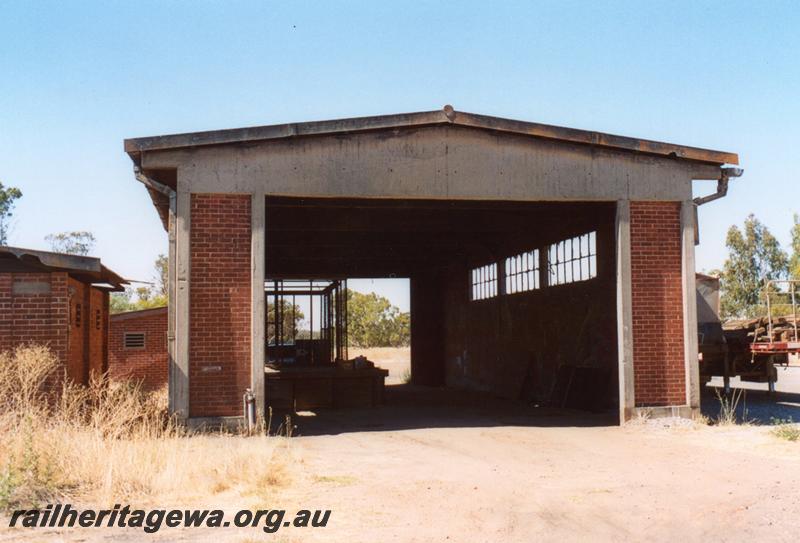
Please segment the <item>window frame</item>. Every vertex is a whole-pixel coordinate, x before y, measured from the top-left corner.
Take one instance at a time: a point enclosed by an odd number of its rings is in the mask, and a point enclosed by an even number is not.
[[[499,296],[499,282],[498,273],[499,267],[497,262],[493,262],[470,269],[470,301],[481,301],[491,299]]]
[[[597,234],[596,229],[588,232],[560,240],[547,245],[547,286],[559,286],[588,281],[597,278],[598,273],[597,264]]]
[[[505,285],[504,294],[510,295],[534,291],[542,289],[540,274],[540,252],[538,247],[529,251],[525,251],[505,258],[503,263],[504,267]]]

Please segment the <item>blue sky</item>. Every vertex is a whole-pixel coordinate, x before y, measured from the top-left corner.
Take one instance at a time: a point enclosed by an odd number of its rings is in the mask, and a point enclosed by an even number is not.
[[[733,182],[728,198],[701,208],[701,244],[697,250],[698,270],[720,267],[725,255],[725,229],[753,212],[786,244],[793,214],[800,211],[795,166],[800,129],[800,10],[798,2],[181,2],[0,2],[0,181],[23,189],[12,244],[45,249],[44,235],[62,230],[91,230],[98,238],[96,252],[110,267],[131,278],[151,279],[153,259],[166,249],[166,236],[142,186],[133,179],[130,161],[121,149],[123,138],[230,127],[436,109],[448,103],[461,110],[738,152],[746,176]],[[408,306],[404,285],[377,286],[401,306]]]

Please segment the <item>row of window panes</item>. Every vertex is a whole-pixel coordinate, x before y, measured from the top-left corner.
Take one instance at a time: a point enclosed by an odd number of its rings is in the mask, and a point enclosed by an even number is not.
[[[561,285],[595,278],[597,274],[596,232],[595,231],[557,242],[548,246],[548,285]],[[506,293],[511,294],[533,290],[540,288],[539,264],[539,251],[537,249],[506,258],[504,263],[506,274]],[[472,300],[481,300],[498,296],[497,279],[497,263],[492,263],[471,270],[471,288]]]

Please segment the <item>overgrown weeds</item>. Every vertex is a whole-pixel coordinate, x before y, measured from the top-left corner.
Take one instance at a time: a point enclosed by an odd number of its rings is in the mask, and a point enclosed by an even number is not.
[[[791,417],[787,419],[782,419],[772,418],[771,421],[773,425],[771,432],[774,436],[785,440],[794,442],[800,440],[800,425],[794,423]]]
[[[716,420],[717,425],[734,425],[739,423],[738,410],[739,404],[742,403],[743,411],[742,418],[742,422],[747,422],[746,392],[742,389],[732,389],[731,394],[725,394],[716,389],[715,391],[717,399],[720,405],[719,413]]]
[[[136,500],[200,499],[227,490],[241,490],[252,484],[276,484],[289,476],[275,456],[277,440],[263,435],[246,439],[230,433],[191,433],[167,414],[166,391],[145,392],[137,384],[109,382],[105,379],[96,379],[87,387],[66,384],[58,386],[62,365],[45,346],[28,345],[0,354],[0,463],[0,509],[34,507],[66,498],[105,503]]]

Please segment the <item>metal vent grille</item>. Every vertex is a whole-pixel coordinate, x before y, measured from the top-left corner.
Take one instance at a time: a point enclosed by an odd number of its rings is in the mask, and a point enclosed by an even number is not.
[[[124,348],[129,349],[145,348],[145,334],[141,332],[136,332],[134,333],[124,333]]]

